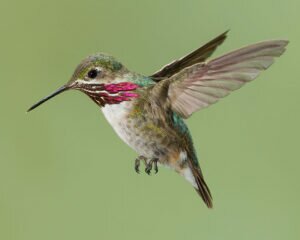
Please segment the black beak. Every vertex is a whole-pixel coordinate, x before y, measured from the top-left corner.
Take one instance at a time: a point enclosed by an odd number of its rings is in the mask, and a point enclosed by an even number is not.
[[[48,96],[42,99],[38,102],[32,106],[26,111],[29,112],[37,107],[48,100],[61,93],[69,89],[70,87],[66,85],[63,86]]]

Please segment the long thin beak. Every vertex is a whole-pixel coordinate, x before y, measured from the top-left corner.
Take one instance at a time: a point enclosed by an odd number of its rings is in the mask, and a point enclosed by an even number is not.
[[[70,87],[66,85],[65,85],[61,87],[57,90],[48,96],[42,99],[38,102],[32,106],[26,111],[29,112],[37,107],[48,100],[61,93],[69,89]]]

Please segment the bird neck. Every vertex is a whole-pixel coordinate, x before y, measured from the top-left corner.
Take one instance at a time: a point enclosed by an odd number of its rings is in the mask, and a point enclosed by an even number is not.
[[[82,91],[88,95],[92,100],[102,107],[108,104],[118,104],[125,101],[130,101],[134,99],[139,98],[141,93],[140,89],[148,87],[156,83],[150,78],[133,72],[130,72],[122,76],[119,76],[118,78],[111,82],[99,84],[100,83],[90,84],[86,85],[80,89]]]
[[[131,82],[121,82],[117,83],[97,84],[90,84],[82,89],[83,92],[87,94],[90,98],[100,106],[102,107],[108,104],[118,104],[125,101],[131,101],[131,100],[139,97],[139,94],[135,91],[140,87],[138,84]]]

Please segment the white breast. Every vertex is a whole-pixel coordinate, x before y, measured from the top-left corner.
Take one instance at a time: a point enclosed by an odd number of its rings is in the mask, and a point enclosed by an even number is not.
[[[129,102],[121,102],[120,104],[116,104],[108,105],[108,104],[104,107],[102,107],[102,111],[105,117],[110,124],[121,139],[130,146],[130,139],[129,130],[127,126],[127,117],[126,117],[129,112],[131,107],[131,103]]]

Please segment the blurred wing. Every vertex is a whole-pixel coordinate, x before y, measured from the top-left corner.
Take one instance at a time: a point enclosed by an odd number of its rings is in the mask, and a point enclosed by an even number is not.
[[[168,97],[170,100],[172,109],[186,119],[194,112],[210,105],[216,102],[221,98],[226,96],[232,91],[238,89],[246,83],[256,78],[262,70],[267,69],[273,62],[275,57],[279,57],[285,50],[285,47],[288,43],[288,41],[282,40],[273,40],[259,43],[242,48],[205,63],[196,64],[185,69],[165,81],[170,81],[168,93]]]
[[[185,56],[180,59],[176,60],[165,66],[161,69],[150,76],[154,81],[159,81],[165,78],[167,78],[177,73],[183,69],[190,66],[200,62],[204,62],[207,58],[211,56],[218,46],[223,43],[227,36],[226,37],[228,30],[198,49]]]

